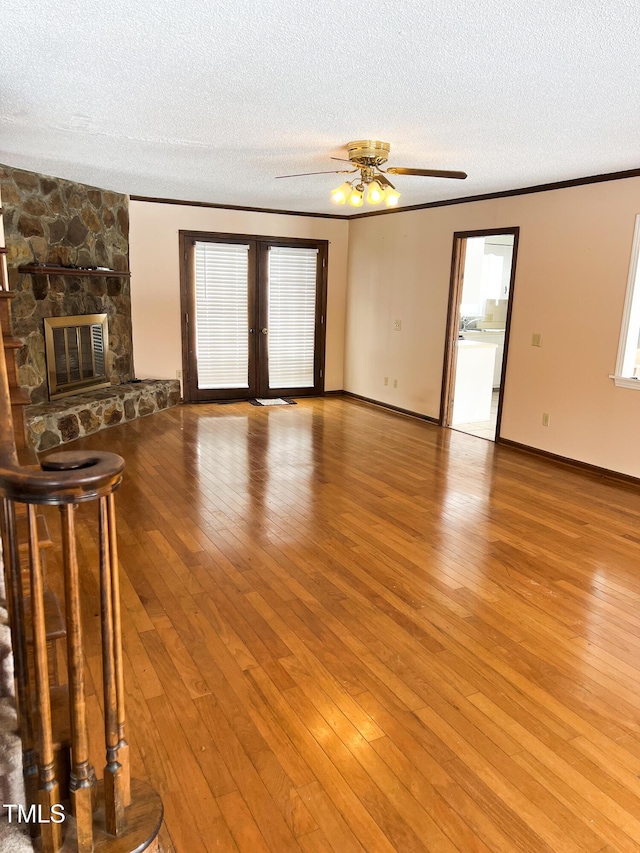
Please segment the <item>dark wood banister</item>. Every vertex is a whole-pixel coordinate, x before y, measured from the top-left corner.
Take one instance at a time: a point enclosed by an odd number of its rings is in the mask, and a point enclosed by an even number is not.
[[[40,470],[33,470],[29,468],[0,466],[0,493],[6,498],[28,504],[51,505],[73,504],[94,500],[112,492],[120,485],[124,468],[124,460],[116,454],[104,452],[59,452],[45,459]]]
[[[129,749],[125,737],[124,688],[114,493],[121,483],[125,462],[114,453],[88,451],[55,453],[38,466],[20,466],[14,435],[12,409],[3,336],[0,328],[0,497],[2,501],[1,523],[8,605],[15,662],[19,726],[23,745],[23,762],[27,806],[39,806],[39,822],[31,826],[33,837],[39,836],[43,853],[58,853],[61,849],[89,853],[97,846],[105,853],[141,850],[156,851],[163,811],[160,797],[148,784],[129,780]],[[68,795],[74,820],[65,822],[65,833],[56,819],[62,795],[56,769],[45,618],[43,578],[35,507],[39,505],[59,506],[61,521],[62,557],[66,610],[71,772]],[[74,509],[78,503],[98,501],[99,561],[105,720],[105,754],[104,783],[99,788],[88,751],[88,731],[84,681],[84,661],[79,593],[79,566],[76,545]],[[28,536],[28,564],[33,660],[30,667],[26,643],[25,592],[16,524],[16,506],[26,505]]]

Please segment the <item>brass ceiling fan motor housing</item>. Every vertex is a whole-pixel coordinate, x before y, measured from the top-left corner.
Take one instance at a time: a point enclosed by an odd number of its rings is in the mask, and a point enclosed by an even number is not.
[[[349,142],[347,146],[349,159],[356,165],[379,166],[387,161],[390,151],[390,144],[385,142],[370,140],[358,140],[360,141]]]

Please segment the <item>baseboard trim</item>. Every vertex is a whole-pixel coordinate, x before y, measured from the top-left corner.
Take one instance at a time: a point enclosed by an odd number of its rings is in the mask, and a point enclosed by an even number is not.
[[[535,455],[561,465],[577,469],[597,477],[611,480],[636,487],[640,486],[640,478],[577,460],[504,438],[497,438],[495,443],[499,446],[503,446],[529,454]]]
[[[341,390],[332,390],[326,391],[326,390],[323,392],[323,396],[341,396],[347,393],[340,389]]]
[[[609,479],[619,484],[625,484],[636,488],[640,486],[640,478],[577,460],[537,448],[505,438],[497,437],[494,445],[504,447],[540,457],[556,464],[576,469],[602,479]],[[329,391],[324,395],[340,395],[411,417],[439,425],[438,419],[385,403],[348,391]]]
[[[437,425],[439,423],[438,419],[419,413],[389,404],[348,391],[344,391],[341,393],[345,396],[401,414],[411,417],[429,422]]]

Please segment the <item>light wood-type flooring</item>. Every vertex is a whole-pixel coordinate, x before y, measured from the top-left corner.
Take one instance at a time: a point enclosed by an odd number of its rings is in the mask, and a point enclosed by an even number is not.
[[[324,398],[285,407],[255,408],[246,403],[179,407],[93,436],[69,446],[119,452],[127,461],[125,481],[117,494],[129,735],[134,775],[150,779],[163,795],[166,821],[161,837],[166,853],[266,853],[637,853],[640,849],[640,490],[346,398]],[[95,506],[79,507],[92,740],[100,745],[98,612],[95,571]],[[104,757],[93,754],[99,775]]]

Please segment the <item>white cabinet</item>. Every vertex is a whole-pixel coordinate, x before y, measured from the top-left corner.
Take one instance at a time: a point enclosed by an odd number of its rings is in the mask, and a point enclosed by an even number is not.
[[[452,420],[452,425],[490,420],[493,386],[494,366],[497,348],[495,344],[460,339],[457,343],[457,359]]]
[[[497,389],[500,386],[504,349],[505,330],[501,329],[496,329],[492,330],[480,331],[470,330],[462,333],[465,340],[492,344],[496,346],[496,353],[494,365],[493,382],[493,388]]]

